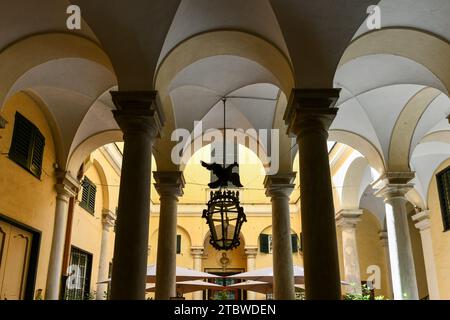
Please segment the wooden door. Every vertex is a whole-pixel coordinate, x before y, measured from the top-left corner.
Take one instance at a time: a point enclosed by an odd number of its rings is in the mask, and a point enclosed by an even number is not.
[[[0,220],[0,299],[5,300],[19,300],[24,298],[31,248],[33,235],[29,232],[6,223]]]

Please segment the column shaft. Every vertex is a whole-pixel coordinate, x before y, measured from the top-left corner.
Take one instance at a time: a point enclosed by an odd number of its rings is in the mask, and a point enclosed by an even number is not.
[[[202,264],[203,254],[204,250],[203,247],[192,247],[191,249],[191,253],[193,257],[193,269],[197,271],[203,271]],[[203,298],[203,291],[197,291],[193,293],[193,300],[202,300]]]
[[[301,210],[303,241],[304,248],[303,253],[305,280],[305,287],[306,299],[341,299],[339,266],[337,244],[335,220],[327,142],[328,134],[328,129],[338,110],[333,107],[339,96],[339,89],[294,89],[291,95],[290,101],[285,114],[285,120],[288,127],[288,132],[296,136],[299,149],[300,175]]]
[[[249,247],[245,248],[245,253],[247,257],[247,272],[255,270],[255,265],[257,252],[258,248],[257,247],[253,248],[252,247]],[[256,300],[256,292],[251,291],[247,291],[247,300]]]
[[[356,225],[360,220],[359,218],[363,212],[360,209],[348,210],[343,209],[336,216],[337,225],[341,228],[342,238],[343,260],[344,267],[345,281],[349,282],[351,285],[345,287],[347,293],[361,293],[361,280],[356,237]]]
[[[418,213],[412,217],[414,221],[417,221],[415,225],[420,231],[424,259],[426,272],[428,291],[430,300],[439,300],[440,296],[435,263],[432,241],[431,232],[431,221],[429,215],[427,211],[423,211]]]
[[[149,224],[151,155],[153,141],[160,131],[163,119],[161,113],[155,101],[157,92],[111,92],[114,103],[118,110],[113,111],[116,120],[124,133],[124,146],[118,208],[118,215],[116,225],[116,234],[113,263],[111,291],[111,299],[116,300],[124,299],[133,300],[145,300],[146,273]]]
[[[414,177],[413,173],[391,173],[386,173],[372,184],[378,191],[374,194],[384,197],[386,212],[386,221],[391,269],[393,295],[395,300],[418,300],[418,292],[415,273],[415,269],[410,238],[406,206],[407,202],[405,195],[413,186],[407,183]]]
[[[47,280],[45,296],[47,300],[58,300],[60,295],[63,259],[68,212],[69,204],[69,198],[75,196],[79,186],[78,182],[68,174],[65,172],[57,171],[56,175],[57,179],[56,189],[57,193],[53,234],[47,278]]]
[[[178,197],[182,195],[182,189],[184,186],[184,179],[181,172],[176,171],[174,172],[155,172],[154,175],[156,182],[155,186],[160,196],[160,212],[158,238],[157,265],[156,272],[156,283],[155,300],[166,300],[176,296],[176,257],[177,213]]]
[[[265,182],[266,190],[266,195],[271,196],[272,210],[272,241],[273,269],[274,279],[273,288],[274,298],[280,300],[295,300],[292,248],[289,201],[289,197],[295,185],[292,184],[296,174],[289,173],[285,175],[279,174],[275,176],[266,176]]]
[[[114,221],[116,218],[115,214],[108,210],[104,210],[102,214],[102,236],[100,252],[99,264],[98,281],[100,282],[104,281],[108,279],[109,266],[108,253],[108,245],[110,232],[110,228],[114,226]],[[97,285],[96,300],[105,300],[108,287],[107,283],[98,283]]]

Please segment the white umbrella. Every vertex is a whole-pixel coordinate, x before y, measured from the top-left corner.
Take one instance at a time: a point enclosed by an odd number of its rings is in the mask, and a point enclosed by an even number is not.
[[[273,267],[258,269],[251,271],[232,275],[227,278],[233,278],[247,280],[251,280],[269,283],[273,283]],[[304,284],[304,271],[302,267],[297,266],[293,266],[295,284]]]
[[[211,283],[199,280],[193,280],[191,281],[185,281],[177,282],[176,285],[176,289],[177,293],[179,293],[183,294],[197,291],[210,289],[215,290],[222,290],[226,288],[222,286],[214,283]],[[155,283],[149,283],[151,284],[147,284],[146,291],[147,292],[154,292],[155,290]]]
[[[260,293],[265,294],[274,292],[273,291],[273,283],[268,282],[256,281],[252,280],[248,280],[246,281],[232,284],[226,287],[226,289],[241,289]],[[297,288],[302,288],[303,290],[303,285],[297,284],[294,286]]]
[[[212,274],[181,267],[176,267],[176,282],[185,281],[198,280],[203,279],[220,278],[222,277]],[[156,265],[151,265],[147,267],[147,283],[152,283],[156,281]],[[107,283],[111,281],[111,279],[101,281],[97,283]]]

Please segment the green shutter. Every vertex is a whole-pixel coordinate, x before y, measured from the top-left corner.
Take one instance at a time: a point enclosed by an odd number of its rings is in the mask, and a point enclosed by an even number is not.
[[[299,250],[301,252],[303,252],[303,234],[304,233],[300,232],[299,243],[300,241]]]
[[[177,235],[176,246],[176,253],[179,254],[181,253],[181,235]]]
[[[269,253],[269,235],[265,234],[260,234],[260,252],[265,253]]]
[[[291,234],[292,250],[293,253],[297,253],[299,251],[298,244],[298,235],[296,234]]]
[[[85,177],[82,183],[83,188],[82,193],[82,200],[81,198],[80,206],[82,207],[92,214],[94,214],[95,210],[96,188],[95,184],[86,177]]]
[[[450,230],[450,167],[447,167],[446,169],[437,174],[436,179],[437,177],[437,182],[438,188],[439,198],[441,206],[441,211],[444,231]]]
[[[16,112],[13,134],[12,140],[9,153],[9,158],[30,172],[36,177],[41,178],[43,155],[45,143],[45,139],[36,126],[18,112]]]

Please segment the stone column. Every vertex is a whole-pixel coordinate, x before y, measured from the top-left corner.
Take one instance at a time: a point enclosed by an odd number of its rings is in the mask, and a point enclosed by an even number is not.
[[[104,209],[102,213],[102,236],[100,254],[99,264],[98,281],[102,282],[108,279],[109,266],[108,253],[108,244],[111,226],[112,228],[116,219],[116,214],[110,211],[111,210]],[[105,293],[108,288],[108,284],[104,283],[98,283],[97,285],[96,300],[106,300]]]
[[[129,91],[111,92],[113,101],[117,109],[112,112],[123,133],[124,147],[123,155],[116,227],[116,233],[113,262],[111,292],[111,300],[141,300],[145,299],[147,257],[149,226],[151,159],[153,140],[158,137],[164,120],[162,112],[156,101],[157,93],[148,91],[137,92]]]
[[[176,259],[177,213],[178,197],[182,196],[185,182],[182,171],[159,171],[154,173],[155,182],[155,187],[160,196],[160,212],[158,236],[158,242],[155,297],[156,300],[167,300],[172,297],[176,297]]]
[[[406,207],[407,201],[404,195],[414,186],[408,182],[414,177],[414,173],[410,172],[387,172],[371,185],[376,189],[375,195],[384,198],[386,210],[386,221],[388,237],[393,293],[395,300],[418,300],[418,292],[415,273],[415,269],[410,238],[407,213]]]
[[[305,278],[305,289],[306,299],[320,299],[324,300],[333,299],[341,299],[340,279],[334,207],[333,200],[327,141],[328,137],[328,129],[338,110],[334,106],[339,96],[340,89],[293,89],[284,117],[288,129],[288,133],[295,136],[299,147],[301,210],[302,229],[304,250],[303,254]]]
[[[258,249],[257,247],[247,247],[244,249],[247,257],[247,272],[255,270],[255,262]],[[252,291],[247,291],[247,300],[256,300],[256,293]]]
[[[76,196],[79,188],[79,182],[67,172],[56,170],[56,183],[55,188],[57,193],[53,233],[47,279],[45,298],[48,300],[58,300],[61,286],[62,270],[65,240],[69,203],[69,199]]]
[[[202,264],[204,249],[203,247],[191,247],[191,254],[193,258],[193,268],[194,270],[202,272],[203,271]],[[203,300],[203,291],[197,291],[193,293],[193,300]]]
[[[379,237],[385,258],[386,264],[386,269],[387,275],[386,273],[387,280],[386,282],[387,286],[386,291],[388,299],[393,297],[392,284],[391,268],[390,264],[389,249],[388,235],[386,230],[381,230],[379,233]]]
[[[363,211],[359,209],[350,210],[344,209],[337,213],[336,218],[337,226],[341,228],[342,237],[343,257],[345,280],[352,285],[345,286],[347,293],[361,293],[361,279],[357,246],[356,235],[356,224],[360,221],[360,217]]]
[[[285,174],[279,174],[265,177],[264,183],[266,190],[266,195],[271,197],[272,209],[272,246],[274,283],[273,288],[274,298],[280,300],[295,300],[292,248],[289,201],[289,198],[295,186],[293,183],[295,178],[295,173],[287,173]]]
[[[435,262],[432,243],[431,230],[431,222],[429,212],[426,210],[418,213],[411,217],[416,222],[415,226],[420,232],[422,244],[423,254],[425,265],[429,298],[431,300],[440,300],[440,296],[437,277],[436,270]]]

